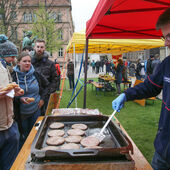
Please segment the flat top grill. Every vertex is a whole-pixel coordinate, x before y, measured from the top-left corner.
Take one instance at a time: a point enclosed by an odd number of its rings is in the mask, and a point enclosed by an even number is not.
[[[31,154],[32,160],[48,160],[67,159],[74,160],[74,158],[84,159],[86,160],[91,159],[91,157],[99,159],[105,158],[110,159],[108,158],[122,159],[127,153],[128,155],[130,150],[133,151],[132,145],[128,139],[122,134],[117,126],[112,122],[111,121],[104,132],[105,136],[106,135],[105,139],[101,142],[99,146],[103,147],[102,148],[96,149],[84,149],[84,147],[80,145],[80,149],[61,149],[53,151],[54,150],[49,150],[45,151],[41,150],[43,148],[47,146],[46,141],[48,137],[47,133],[51,130],[49,127],[51,123],[56,122],[61,122],[65,124],[64,129],[65,133],[64,138],[65,136],[66,138],[67,134],[66,132],[70,129],[73,124],[80,123],[86,124],[89,128],[85,131],[85,135],[83,137],[89,136],[95,133],[98,133],[104,125],[108,118],[107,116],[99,115],[91,115],[93,116],[88,115],[82,116],[46,116],[41,125],[34,139],[33,143],[31,147]]]

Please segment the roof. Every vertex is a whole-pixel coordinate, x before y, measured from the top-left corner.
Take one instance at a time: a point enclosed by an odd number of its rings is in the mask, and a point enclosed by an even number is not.
[[[71,6],[71,5],[70,1],[66,0],[46,0],[47,7],[48,5],[53,6]],[[43,4],[46,2],[43,0],[23,0],[22,5],[23,6],[40,6],[38,5]]]
[[[89,39],[88,48],[88,53],[110,53],[114,55],[118,55],[120,54],[129,52],[134,51],[140,51],[146,49],[156,48],[159,47],[164,46],[164,42],[160,39]],[[77,32],[73,34],[72,38],[69,43],[67,47],[67,52],[72,53],[73,53],[74,49],[73,46],[75,46],[75,52],[78,53],[83,53],[85,46],[86,41],[85,38],[85,32],[83,31],[81,32]]]
[[[161,31],[156,30],[155,27],[158,18],[161,13],[170,6],[170,0],[100,0],[91,18],[86,24],[86,38],[101,38],[124,39],[144,39],[148,38],[151,39],[160,38],[162,35]]]

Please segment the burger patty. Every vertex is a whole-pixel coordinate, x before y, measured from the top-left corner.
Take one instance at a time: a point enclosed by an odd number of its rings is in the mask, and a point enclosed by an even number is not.
[[[74,129],[78,129],[85,130],[87,129],[87,125],[83,124],[73,124],[71,127]]]
[[[59,122],[56,122],[52,123],[49,127],[52,129],[59,129],[64,127],[64,124]]]
[[[97,140],[97,138],[92,136],[88,136],[88,137],[82,139],[80,143],[81,143],[82,146],[87,147],[95,146],[99,145],[100,142],[98,138]]]
[[[83,130],[79,129],[71,129],[67,131],[68,135],[73,136],[81,136],[85,134],[85,132]]]
[[[60,136],[64,136],[65,133],[64,130],[51,130],[48,132],[48,136],[51,137]]]
[[[47,146],[43,148],[40,150],[45,150],[43,151],[50,150],[58,150],[59,148],[60,147],[52,146]]]
[[[55,146],[63,144],[65,141],[66,140],[62,137],[51,137],[49,138],[48,138],[46,142],[48,146],[49,145]]]
[[[81,147],[77,144],[73,143],[67,143],[69,144],[65,144],[60,147],[60,149],[79,149]]]
[[[71,143],[80,143],[80,142],[82,139],[82,137],[80,136],[67,136],[65,139],[66,142]]]

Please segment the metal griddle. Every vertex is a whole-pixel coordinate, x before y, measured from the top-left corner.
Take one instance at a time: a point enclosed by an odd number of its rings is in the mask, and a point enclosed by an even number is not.
[[[40,150],[44,147],[48,146],[46,143],[48,136],[47,134],[49,130],[51,130],[49,127],[51,123],[56,122],[61,122],[65,124],[64,129],[65,133],[64,137],[68,136],[67,135],[67,130],[71,129],[72,124],[81,123],[85,124],[89,127],[88,128],[85,133],[84,137],[92,135],[92,134],[100,132],[101,129],[107,120],[109,116],[97,115],[82,115],[80,116],[46,116],[42,122],[40,127],[35,137],[31,147],[31,155],[32,161],[56,160],[64,159],[69,161],[73,161],[78,158],[80,160],[85,160],[98,159],[96,160],[109,159],[122,160],[127,159],[128,155],[129,155],[129,151],[133,152],[133,148],[131,143],[127,137],[123,135],[119,128],[111,121],[104,132],[106,136],[106,137],[99,146],[103,147],[102,148],[96,149],[85,149],[80,145],[80,149],[61,149],[53,151],[54,150],[48,150],[46,151]]]

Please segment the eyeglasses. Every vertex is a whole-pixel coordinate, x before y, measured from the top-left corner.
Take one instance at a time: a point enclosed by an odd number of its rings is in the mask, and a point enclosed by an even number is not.
[[[161,38],[163,41],[169,41],[170,43],[170,34],[168,34],[164,37],[163,35]]]

